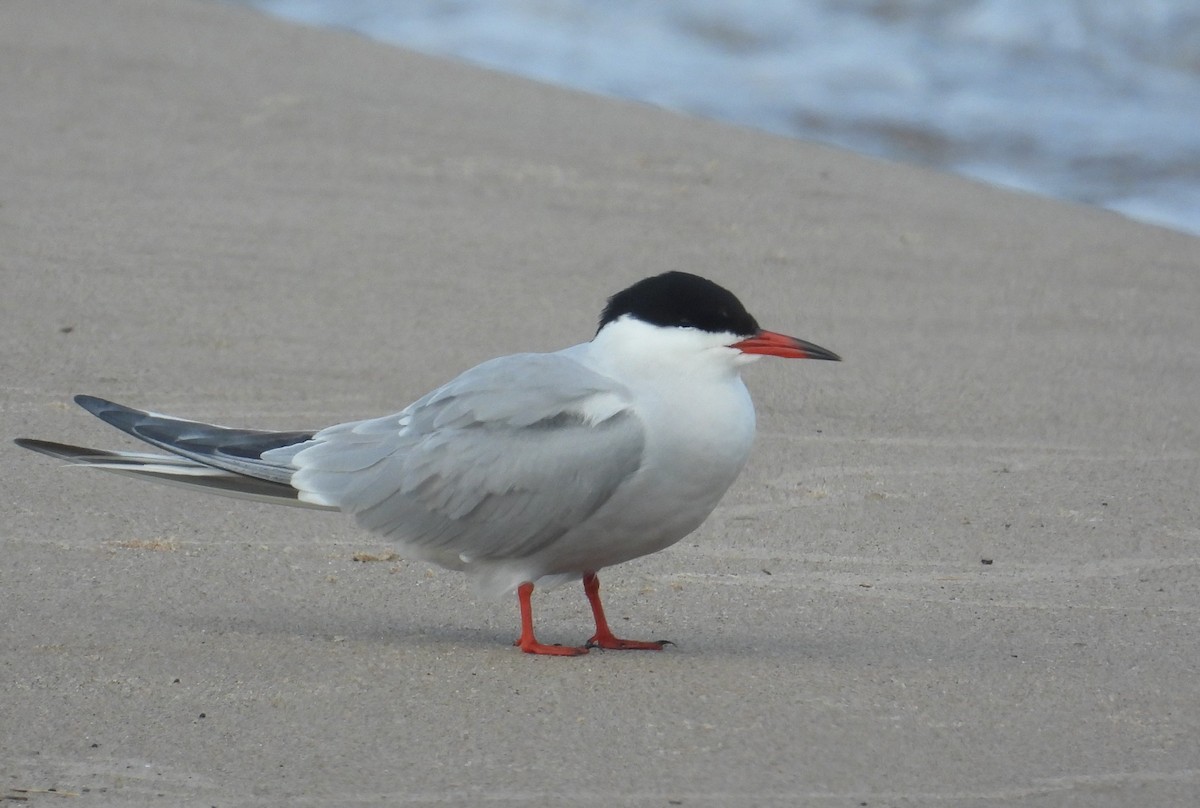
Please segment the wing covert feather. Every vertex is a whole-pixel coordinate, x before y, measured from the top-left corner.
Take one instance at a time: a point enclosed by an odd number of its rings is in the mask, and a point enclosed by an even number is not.
[[[393,416],[336,426],[318,433],[291,461],[297,470],[291,481],[305,501],[336,506],[356,515],[361,526],[399,541],[431,557],[457,556],[463,562],[524,556],[550,544],[595,511],[640,466],[644,444],[642,424],[630,409],[627,389],[560,354],[527,354],[497,359],[473,369]]]

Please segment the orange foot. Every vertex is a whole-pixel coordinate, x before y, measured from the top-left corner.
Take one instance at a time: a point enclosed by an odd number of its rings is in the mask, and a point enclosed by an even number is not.
[[[567,656],[577,656],[587,654],[589,650],[588,647],[581,647],[546,644],[538,642],[532,638],[522,638],[514,641],[513,645],[519,647],[524,653],[542,655]]]
[[[592,610],[597,632],[586,642],[585,647],[613,650],[662,650],[667,645],[674,644],[667,640],[643,641],[620,639],[613,635],[607,621],[600,598],[598,577],[593,571],[583,574],[583,585]]]
[[[522,629],[520,638],[512,643],[525,653],[541,655],[566,656],[577,656],[587,654],[589,648],[581,647],[543,644],[536,640],[533,629],[531,597],[535,586],[530,582],[525,582],[520,585],[517,590],[522,621]]]
[[[652,650],[661,651],[667,645],[674,645],[669,640],[644,641],[632,640],[617,638],[609,632],[605,634],[596,633],[586,643],[584,648],[598,648],[608,650]]]

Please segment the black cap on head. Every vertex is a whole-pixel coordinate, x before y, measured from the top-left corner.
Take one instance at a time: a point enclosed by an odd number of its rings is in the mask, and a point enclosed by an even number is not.
[[[735,295],[712,281],[690,273],[674,271],[644,279],[610,297],[600,319],[600,328],[626,314],[650,324],[661,326],[690,327],[714,333],[730,333],[741,336],[754,336],[759,330],[759,326]]]

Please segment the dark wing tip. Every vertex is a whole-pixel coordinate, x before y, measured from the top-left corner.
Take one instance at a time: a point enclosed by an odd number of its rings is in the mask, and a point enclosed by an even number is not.
[[[112,408],[127,409],[121,405],[119,405],[114,402],[94,396],[84,394],[74,396],[74,402],[94,415],[100,417],[101,412]]]

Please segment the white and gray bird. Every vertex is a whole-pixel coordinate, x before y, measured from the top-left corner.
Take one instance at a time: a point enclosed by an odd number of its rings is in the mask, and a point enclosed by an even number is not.
[[[308,431],[281,432],[227,428],[133,409],[91,396],[76,396],[77,403],[109,424],[172,454],[106,451],[30,439],[17,440],[19,445],[72,463],[231,496],[348,512],[365,528],[396,543],[404,555],[475,575],[486,591],[517,591],[523,628],[515,644],[529,654],[577,655],[590,649],[662,649],[666,641],[629,641],[613,636],[600,605],[598,570],[666,548],[695,530],[713,510],[747,461],[755,431],[755,412],[738,370],[761,355],[836,360],[838,355],[806,341],[761,329],[734,294],[707,279],[677,271],[641,280],[609,299],[593,340],[552,353],[525,353],[495,358],[469,370],[395,414]],[[533,635],[531,598],[534,587],[581,578],[595,619],[596,633],[581,647],[542,644]]]

